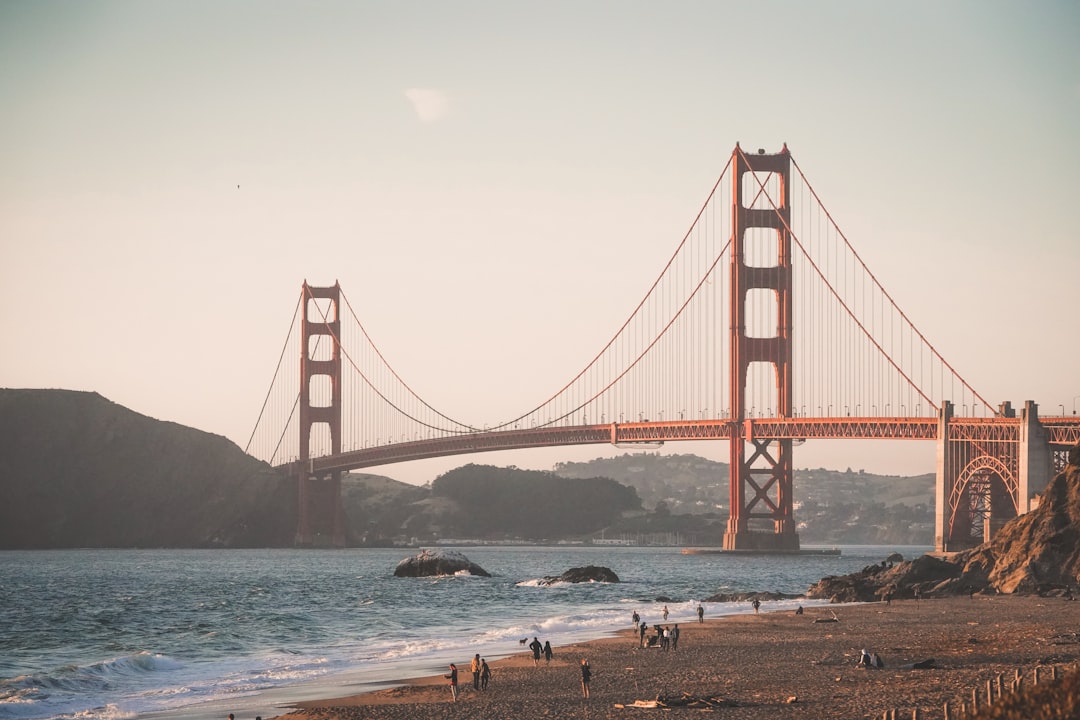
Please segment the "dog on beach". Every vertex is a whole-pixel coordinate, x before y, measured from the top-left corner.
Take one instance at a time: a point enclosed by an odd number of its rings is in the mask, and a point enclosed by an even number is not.
[[[519,640],[519,645],[521,646],[525,646],[527,643],[528,638],[521,638],[523,639]]]

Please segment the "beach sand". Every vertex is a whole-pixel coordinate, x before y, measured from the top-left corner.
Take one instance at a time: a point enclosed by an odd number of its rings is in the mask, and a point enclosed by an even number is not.
[[[946,701],[955,712],[977,689],[980,703],[986,698],[986,684],[1001,675],[1006,686],[1020,670],[1028,684],[1038,665],[1043,679],[1074,670],[1080,660],[1080,603],[1052,597],[977,596],[807,608],[802,616],[790,611],[752,613],[680,625],[681,635],[678,650],[639,649],[628,618],[626,631],[616,637],[556,648],[552,664],[535,667],[528,652],[491,663],[492,681],[486,692],[473,692],[468,656],[459,661],[461,697],[452,703],[446,680],[439,676],[407,681],[401,687],[349,697],[300,703],[286,718],[293,720],[420,720],[442,718],[501,720],[512,718],[636,718],[713,713],[732,720],[799,718],[879,718],[895,708],[897,717],[910,718],[916,707],[922,719],[941,718]],[[579,663],[586,656],[593,670],[590,700],[581,697]],[[880,655],[886,666],[880,670],[856,667],[862,647]],[[661,698],[672,709],[631,707],[637,701],[652,701]],[[685,696],[708,701],[695,707],[671,705]],[[933,658],[934,669],[914,669],[906,666]]]

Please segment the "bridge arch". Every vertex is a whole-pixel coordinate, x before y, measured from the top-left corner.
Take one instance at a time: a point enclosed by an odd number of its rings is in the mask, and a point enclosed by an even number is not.
[[[980,455],[971,459],[960,472],[952,486],[948,502],[949,513],[948,544],[950,548],[959,549],[972,546],[989,540],[999,526],[1020,513],[1019,480],[1014,469],[1001,459],[990,455]]]

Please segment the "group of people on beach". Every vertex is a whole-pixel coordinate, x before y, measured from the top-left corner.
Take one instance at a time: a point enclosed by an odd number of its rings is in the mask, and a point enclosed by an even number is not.
[[[486,691],[492,675],[490,668],[485,659],[476,653],[470,664],[470,669],[473,679],[473,689],[477,691]],[[456,702],[459,694],[458,677],[458,669],[455,663],[450,663],[449,668],[450,672],[443,677],[449,680],[449,685],[453,701]]]
[[[473,677],[473,689],[482,692],[487,690],[492,674],[491,670],[485,659],[476,653],[470,664],[470,671]],[[542,645],[535,636],[529,646],[533,654],[534,664],[538,666],[541,654],[544,656],[546,663],[550,663],[553,653],[550,641],[545,641]],[[591,680],[591,666],[586,658],[582,658],[580,666],[582,694],[585,699],[589,698],[589,687]],[[459,696],[458,669],[455,663],[449,663],[449,673],[444,676],[449,682],[452,699],[455,703]],[[228,720],[233,720],[232,714]]]
[[[654,634],[647,636],[648,624],[642,619],[636,609],[632,614],[632,622],[639,635],[639,648],[657,647],[663,650],[677,650],[678,643],[681,631],[677,622],[671,627],[657,624],[653,626]],[[704,622],[704,608],[699,604],[696,611],[699,624]],[[661,614],[666,622],[669,613],[668,609],[665,605]]]

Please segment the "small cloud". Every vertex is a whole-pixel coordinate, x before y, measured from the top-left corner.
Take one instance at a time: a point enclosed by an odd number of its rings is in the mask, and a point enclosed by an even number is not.
[[[445,93],[439,90],[420,88],[411,88],[404,91],[404,95],[411,103],[420,121],[427,123],[436,122],[446,114],[449,102]]]

